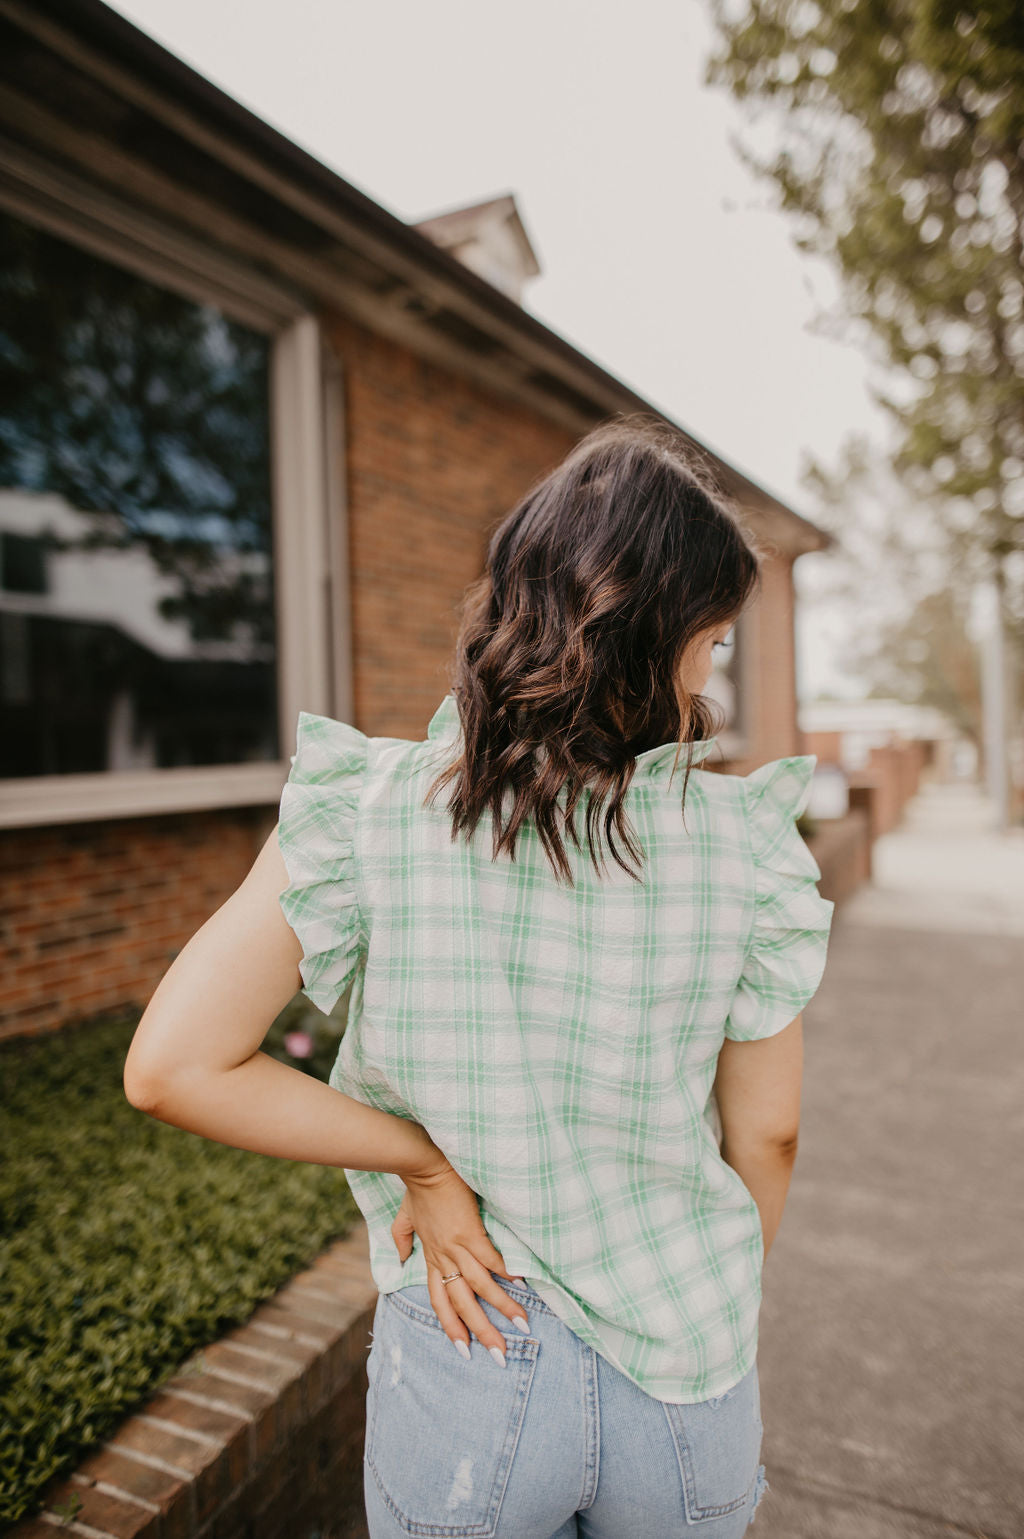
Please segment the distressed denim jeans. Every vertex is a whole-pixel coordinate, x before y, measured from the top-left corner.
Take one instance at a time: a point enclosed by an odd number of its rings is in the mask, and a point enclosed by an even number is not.
[[[738,1539],[750,1524],[767,1483],[759,1460],[762,1434],[757,1366],[726,1393],[698,1404],[672,1405],[653,1398],[577,1337],[529,1287],[495,1278],[527,1313],[531,1334],[523,1336],[491,1303],[477,1300],[507,1341],[504,1369],[472,1335],[468,1363],[457,1352],[438,1321],[425,1284],[379,1295],[369,1350],[364,1490],[370,1539],[412,1534],[441,1539],[648,1539]]]

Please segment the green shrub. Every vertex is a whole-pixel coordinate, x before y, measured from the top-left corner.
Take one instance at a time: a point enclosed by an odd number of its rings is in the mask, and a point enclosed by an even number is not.
[[[802,837],[806,840],[815,836],[819,830],[818,820],[805,811],[796,820],[796,826]]]
[[[159,1122],[130,1106],[123,1092],[122,1069],[136,1019],[84,1025],[53,1036],[0,1044],[0,1526],[38,1509],[40,1489],[55,1475],[69,1472],[196,1349],[245,1319],[258,1304],[351,1227],[358,1214],[342,1170],[239,1151]],[[298,997],[271,1029],[264,1050],[326,1079],[342,1028]],[[283,1043],[295,1031],[309,1033],[313,1055],[296,1061]]]

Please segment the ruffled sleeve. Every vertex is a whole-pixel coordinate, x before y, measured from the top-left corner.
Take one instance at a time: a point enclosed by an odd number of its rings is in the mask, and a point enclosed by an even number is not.
[[[299,712],[296,749],[280,802],[278,838],[290,883],[278,897],[283,913],[302,944],[303,955],[299,965],[304,994],[326,1014],[330,1012],[356,971],[366,947],[363,920],[359,905],[355,850],[356,821],[367,760],[368,738],[353,726],[322,716]]]
[[[769,1037],[781,1031],[801,1012],[817,990],[824,971],[834,905],[816,890],[822,872],[794,822],[806,804],[817,756],[803,754],[771,761],[742,778],[755,870],[755,914],[743,970],[725,1028],[726,1038],[745,1041]]]

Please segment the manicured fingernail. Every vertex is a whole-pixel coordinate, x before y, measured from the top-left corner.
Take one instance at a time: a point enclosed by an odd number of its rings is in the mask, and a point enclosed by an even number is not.
[[[458,1338],[454,1343],[456,1349],[467,1361],[471,1361],[471,1352],[468,1343]]]
[[[523,1334],[529,1334],[530,1330],[529,1322],[525,1316],[516,1316],[512,1318],[512,1322]]]
[[[499,1347],[495,1345],[489,1349],[490,1354],[502,1367],[506,1367],[506,1362],[505,1355]]]
[[[525,1278],[521,1277],[514,1277],[510,1280],[514,1283],[525,1286]]]

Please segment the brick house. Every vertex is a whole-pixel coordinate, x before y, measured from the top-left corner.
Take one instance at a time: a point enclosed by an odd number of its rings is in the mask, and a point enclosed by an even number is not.
[[[300,708],[352,721],[367,733],[420,738],[442,693],[463,589],[480,569],[489,531],[529,485],[594,424],[614,412],[654,408],[523,309],[519,297],[537,263],[510,195],[407,226],[192,71],[98,0],[0,3],[0,229],[7,337],[0,401],[0,955],[0,1036],[30,1033],[146,1001],[177,950],[239,883],[274,822]],[[742,772],[767,758],[802,750],[796,712],[792,564],[801,553],[827,547],[829,537],[713,454],[718,472],[769,555],[761,600],[737,626],[736,649],[715,687],[729,708],[725,766]]]

